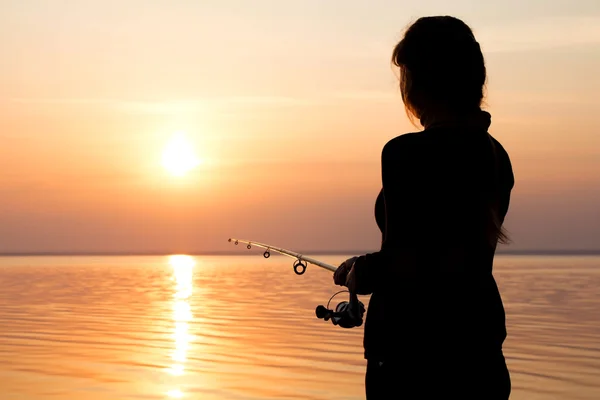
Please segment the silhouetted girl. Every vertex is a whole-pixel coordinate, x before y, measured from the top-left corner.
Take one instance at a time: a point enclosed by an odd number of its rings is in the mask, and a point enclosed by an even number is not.
[[[508,241],[502,227],[514,181],[509,157],[499,142],[489,135],[490,114],[481,110],[486,74],[484,59],[478,43],[469,27],[457,18],[443,16],[421,18],[410,27],[393,51],[393,63],[399,68],[401,94],[409,117],[419,119],[424,131],[397,136],[383,147],[381,158],[383,187],[376,200],[375,217],[382,234],[381,251],[346,260],[334,275],[334,281],[361,294],[372,294],[365,323],[364,346],[367,362],[366,385],[367,399],[454,399],[503,400],[509,398],[511,383],[502,349],[506,335],[504,307],[491,270],[497,243]]]

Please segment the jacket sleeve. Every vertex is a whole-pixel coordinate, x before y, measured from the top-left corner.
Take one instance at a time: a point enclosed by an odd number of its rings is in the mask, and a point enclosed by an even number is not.
[[[415,183],[417,179],[414,164],[410,161],[409,142],[410,138],[405,134],[388,142],[383,148],[381,158],[382,183],[385,208],[385,227],[381,249],[377,252],[366,254],[358,257],[354,265],[357,293],[362,295],[369,294],[387,280],[394,281],[401,272],[398,267],[399,263],[409,265],[403,258],[408,253],[402,250],[411,246],[411,227],[414,223],[411,216],[417,204],[414,198],[417,189]]]
[[[515,184],[515,180],[511,162],[508,154],[500,144],[503,154],[503,160],[501,172],[501,196],[502,196],[500,204],[501,204],[500,215],[503,221],[507,214],[510,202],[511,194]]]

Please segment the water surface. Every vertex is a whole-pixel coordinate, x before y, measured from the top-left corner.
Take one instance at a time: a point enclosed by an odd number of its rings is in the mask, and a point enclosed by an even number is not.
[[[304,276],[294,275],[290,259],[275,255],[266,261],[259,253],[253,256],[75,257],[0,257],[0,400],[85,399],[96,400],[128,399],[364,399],[364,361],[362,355],[362,328],[345,330],[315,318],[314,310],[340,288],[333,285],[330,272],[310,266]],[[600,257],[498,256],[494,270],[506,305],[509,337],[504,348],[513,382],[513,400],[600,399]],[[323,261],[338,265],[347,255],[321,257]],[[346,299],[341,294],[332,303]]]

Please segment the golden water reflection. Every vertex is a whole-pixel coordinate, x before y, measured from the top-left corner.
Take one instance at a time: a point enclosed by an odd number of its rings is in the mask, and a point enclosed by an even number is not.
[[[0,257],[0,400],[132,400],[136,399],[193,400],[258,399],[363,400],[365,365],[362,346],[363,330],[343,330],[314,317],[314,309],[336,291],[329,272],[313,267],[301,278],[294,275],[288,259],[283,257],[263,261],[261,256],[231,256],[173,257]],[[507,308],[509,334],[505,353],[513,381],[511,400],[600,400],[600,348],[598,344],[600,298],[597,294],[600,286],[600,257],[501,256],[496,259],[496,276]],[[351,255],[324,256],[323,261],[332,264]]]
[[[175,389],[177,390],[172,390],[168,392],[167,393],[168,396],[172,398],[181,398],[183,397],[183,393],[179,390]]]
[[[173,312],[174,329],[173,334],[174,348],[171,354],[171,358],[173,362],[168,371],[171,375],[180,376],[184,374],[185,370],[185,363],[187,359],[187,353],[193,336],[189,333],[189,323],[193,317],[189,300],[193,291],[193,270],[196,263],[193,257],[185,255],[173,255],[169,257],[169,264],[172,268],[173,272],[172,278],[175,282],[174,299],[172,308]],[[183,393],[178,387],[167,392],[167,396],[171,398],[179,398],[183,397]]]

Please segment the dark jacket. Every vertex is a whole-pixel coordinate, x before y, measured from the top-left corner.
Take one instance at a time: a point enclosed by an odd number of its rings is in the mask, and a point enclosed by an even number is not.
[[[508,209],[510,196],[514,181],[510,160],[504,148],[483,129],[433,128],[422,132],[405,134],[391,140],[384,147],[381,158],[383,187],[377,199],[375,210],[376,220],[382,232],[382,245],[380,251],[359,257],[355,264],[359,294],[372,294],[367,312],[364,336],[365,358],[382,361],[392,358],[413,359],[426,359],[444,354],[448,357],[500,350],[506,337],[504,307],[491,269],[497,244],[486,239],[491,210],[495,210],[499,222],[503,222]]]

